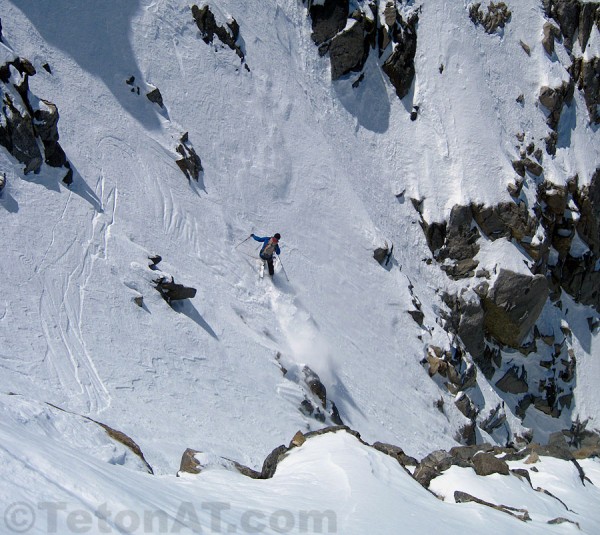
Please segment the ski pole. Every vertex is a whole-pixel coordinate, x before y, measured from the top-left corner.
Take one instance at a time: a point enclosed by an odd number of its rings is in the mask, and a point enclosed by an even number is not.
[[[277,255],[278,260],[281,266],[287,281],[289,282],[289,279],[283,265],[281,261],[281,259],[279,255]]]
[[[248,237],[241,242],[237,244],[234,248],[236,249],[241,245],[250,239],[253,236],[250,236]]]

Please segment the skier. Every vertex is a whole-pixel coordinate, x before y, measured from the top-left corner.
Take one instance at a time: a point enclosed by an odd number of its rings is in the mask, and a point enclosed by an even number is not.
[[[0,175],[0,194],[4,188],[6,184],[6,173],[3,173],[1,177]]]
[[[266,262],[268,266],[269,274],[271,277],[274,275],[273,254],[280,254],[280,249],[278,243],[281,238],[281,234],[277,233],[270,237],[261,237],[251,234],[251,237],[255,240],[264,243],[259,254],[260,258]]]

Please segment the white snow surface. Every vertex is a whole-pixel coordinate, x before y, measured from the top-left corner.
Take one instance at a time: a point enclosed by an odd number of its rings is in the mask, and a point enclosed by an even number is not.
[[[548,132],[544,113],[536,104],[540,87],[569,77],[561,63],[547,57],[541,45],[542,10],[536,1],[511,2],[512,18],[502,35],[488,35],[468,21],[468,2],[423,1],[418,31],[417,74],[412,93],[401,101],[372,58],[367,61],[365,81],[354,91],[347,79],[331,83],[328,58],[317,55],[305,6],[296,0],[211,1],[219,25],[236,18],[249,72],[230,48],[202,42],[187,2],[176,0],[107,0],[100,2],[1,0],[4,62],[14,54],[31,60],[38,73],[29,80],[31,93],[58,106],[60,141],[76,173],[70,189],[59,182],[65,171],[44,166],[38,175],[30,175],[2,148],[0,166],[9,180],[0,197],[0,271],[4,274],[0,302],[0,470],[2,503],[33,503],[38,517],[32,532],[47,533],[47,514],[36,507],[44,502],[69,504],[58,513],[58,532],[64,532],[70,511],[91,513],[92,532],[103,532],[95,512],[106,502],[112,511],[164,511],[171,520],[181,518],[181,504],[192,504],[205,533],[214,519],[202,504],[227,503],[224,520],[241,527],[245,509],[262,511],[266,534],[278,530],[269,524],[275,511],[291,511],[299,533],[298,510],[334,510],[339,534],[397,533],[398,524],[415,533],[431,533],[443,520],[446,533],[493,531],[574,532],[574,525],[546,525],[544,513],[527,524],[480,505],[442,503],[423,489],[393,460],[340,433],[315,438],[285,458],[271,481],[257,481],[214,469],[195,477],[175,478],[182,452],[189,447],[260,469],[265,456],[296,433],[323,426],[298,410],[306,391],[280,369],[301,370],[305,364],[317,373],[345,423],[367,440],[394,443],[416,458],[457,444],[454,436],[467,421],[419,363],[429,345],[449,347],[449,337],[436,323],[440,292],[456,287],[439,268],[422,261],[431,257],[410,198],[422,199],[426,221],[443,221],[456,203],[509,201],[506,185],[516,178],[510,162],[518,156],[516,134],[523,132],[540,147]],[[544,159],[545,178],[561,185],[575,173],[585,185],[600,162],[598,133],[589,126],[584,99],[577,90],[567,118],[569,144],[559,144],[556,157]],[[578,352],[574,413],[598,423],[599,339],[587,329],[588,308],[571,306],[569,319]],[[274,280],[257,278],[257,242],[241,242],[252,232],[263,237],[280,231],[284,272],[279,264]],[[163,256],[158,269],[199,292],[194,299],[170,307],[152,287],[158,273],[147,268],[151,254]],[[525,256],[507,241],[498,241],[481,248],[481,268],[514,267],[526,272]],[[206,169],[198,182],[186,180],[176,164],[176,147],[185,131]],[[156,475],[145,474],[143,464],[82,415],[121,430],[137,442]],[[385,270],[372,257],[374,248],[394,243],[393,266]],[[426,313],[422,328],[407,313],[414,308],[410,287]],[[480,373],[481,395],[491,407],[500,400]],[[166,104],[163,110],[144,96],[158,86]],[[593,534],[599,522],[591,517],[581,528]],[[110,530],[128,531],[113,515]],[[420,106],[417,122],[408,117],[413,103]],[[443,414],[432,403],[441,397],[446,401]],[[531,57],[522,50],[519,39],[531,45]],[[524,107],[514,100],[524,93]],[[569,489],[576,500],[581,489]]]

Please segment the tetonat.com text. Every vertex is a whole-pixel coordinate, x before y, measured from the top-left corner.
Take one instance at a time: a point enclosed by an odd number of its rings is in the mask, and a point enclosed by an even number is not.
[[[206,502],[202,503],[182,502],[168,512],[161,509],[119,509],[106,503],[101,504],[94,508],[81,509],[65,502],[45,502],[37,503],[17,502],[7,505],[3,515],[3,525],[9,534],[41,533],[62,535],[96,533],[105,534],[120,533],[133,534],[210,534],[311,533],[337,533],[337,514],[331,510],[316,510],[296,511],[284,509],[267,512],[256,509],[237,510],[225,502]]]

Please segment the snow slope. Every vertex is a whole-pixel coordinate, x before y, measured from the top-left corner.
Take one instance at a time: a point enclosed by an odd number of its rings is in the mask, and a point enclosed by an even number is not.
[[[37,500],[68,495],[79,501],[87,485],[51,490],[84,474],[95,494],[88,504],[117,493],[116,501],[140,512],[149,503],[173,512],[201,482],[172,480],[187,446],[231,458],[256,468],[270,451],[300,430],[316,429],[323,424],[297,410],[306,390],[280,371],[308,366],[318,374],[343,421],[368,440],[395,443],[415,457],[455,445],[454,434],[467,421],[419,364],[429,343],[448,348],[449,337],[436,323],[440,291],[455,287],[438,268],[422,261],[431,257],[409,197],[422,198],[427,221],[442,220],[456,202],[508,200],[517,132],[530,131],[538,144],[547,134],[544,113],[534,104],[540,86],[567,78],[561,63],[548,60],[541,46],[542,11],[536,2],[513,2],[513,18],[502,36],[486,34],[469,23],[466,2],[422,1],[414,92],[401,102],[372,59],[366,64],[367,79],[353,92],[347,79],[331,83],[328,58],[320,58],[311,40],[306,8],[295,0],[248,2],[221,0],[210,4],[220,23],[236,17],[249,72],[231,49],[202,42],[187,3],[176,0],[107,0],[101,3],[27,0],[0,0],[4,43],[17,54],[32,61],[38,72],[30,81],[31,92],[58,105],[60,141],[76,172],[73,186],[64,188],[56,171],[44,166],[40,175],[23,175],[17,162],[1,149],[0,168],[8,170],[8,184],[0,199],[0,270],[6,274],[0,299],[0,391],[34,404],[47,403],[99,420],[128,434],[138,443],[159,478],[151,478],[82,454],[86,448],[75,441],[61,448],[27,431],[29,417],[3,427],[2,474],[8,476],[24,463],[30,466],[10,479],[5,500]],[[421,503],[454,519],[451,506],[435,502],[395,467],[377,457],[374,479],[361,472],[345,492],[352,494],[367,481],[389,506],[379,533],[385,533]],[[569,141],[546,166],[547,178],[560,184],[577,172],[584,184],[599,164],[598,133],[589,128],[582,96],[576,91]],[[600,407],[592,377],[598,377],[598,336],[587,335],[578,364],[576,404],[581,416],[598,418]],[[257,280],[256,242],[235,246],[251,234],[282,233],[282,258],[289,282],[279,270],[274,280]],[[171,308],[151,286],[156,274],[148,269],[148,255],[162,255],[161,270],[199,291],[195,299]],[[199,182],[188,182],[175,164],[177,143],[185,131],[206,169]],[[338,514],[349,514],[347,526],[373,523],[379,506],[366,489],[356,502],[344,502]],[[233,478],[227,491],[218,483],[231,474],[206,475],[199,500],[232,500],[236,488],[263,485]],[[306,503],[284,500],[290,484],[273,480],[255,504],[269,508]],[[372,251],[386,242],[394,244],[394,266],[386,271],[373,260]],[[300,452],[285,465],[292,481],[314,461]],[[340,485],[340,469],[316,462],[325,487]],[[424,307],[425,324],[420,328],[407,312],[414,309],[413,293]],[[501,401],[481,376],[481,393],[490,407]],[[150,103],[144,94],[158,86],[166,108]],[[500,264],[505,251],[491,250],[486,262]],[[323,444],[333,459],[346,443]],[[420,105],[419,120],[409,121],[411,104]],[[352,448],[341,464],[364,455]],[[433,401],[445,398],[446,413],[436,410]],[[531,45],[531,57],[523,53],[519,39]],[[514,101],[521,92],[527,96],[523,109]],[[50,463],[55,475],[41,484]],[[313,502],[333,507],[323,495]],[[143,309],[132,303],[143,294]],[[473,511],[473,527],[483,520]],[[407,498],[415,503],[396,509]],[[429,521],[426,513],[414,525]]]

